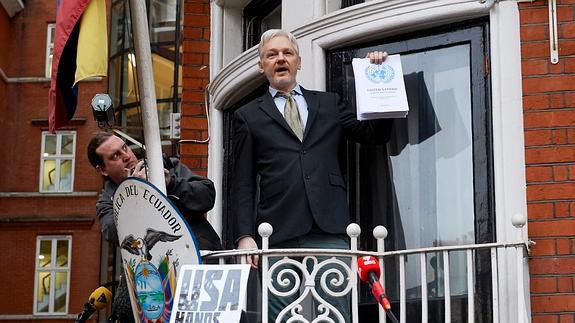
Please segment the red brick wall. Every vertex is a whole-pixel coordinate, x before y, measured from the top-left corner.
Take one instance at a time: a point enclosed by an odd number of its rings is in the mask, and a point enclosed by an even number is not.
[[[69,300],[68,311],[72,314],[82,312],[83,305],[94,288],[98,286],[98,279],[94,275],[94,270],[98,271],[99,265],[100,234],[98,230],[57,228],[53,225],[45,226],[40,226],[11,230],[0,226],[2,232],[0,239],[5,261],[2,271],[3,282],[4,288],[0,289],[0,298],[3,300],[0,305],[0,313],[14,315],[29,315],[33,313],[34,307],[34,285],[35,269],[33,259],[35,259],[36,240],[37,234],[60,235],[72,235],[71,273],[69,284]],[[50,322],[66,322],[66,320],[50,320]]]
[[[9,40],[9,26],[10,28],[9,18],[5,10],[0,8],[0,49],[4,49],[1,44],[8,44]],[[5,100],[6,94],[6,84],[0,79],[0,111],[6,111],[7,109]],[[0,50],[0,68],[5,72],[6,65],[6,50]],[[2,126],[1,122],[0,126]]]
[[[205,96],[204,92],[209,80],[210,20],[210,0],[184,0],[183,53],[183,79],[182,118],[181,122],[183,142],[180,147],[181,159],[194,171],[205,176],[207,172],[208,143],[197,143],[190,140],[202,141],[208,138],[208,125],[206,115]]]
[[[86,146],[91,135],[97,128],[92,120],[90,102],[94,94],[107,91],[107,80],[80,83],[78,107],[75,117],[87,119],[86,123],[66,128],[77,132],[74,192],[85,192],[88,196],[59,196],[49,195],[38,196],[39,186],[41,143],[41,132],[47,130],[49,81],[26,83],[6,83],[0,79],[0,110],[2,114],[0,121],[0,167],[4,170],[0,179],[0,193],[29,194],[24,197],[0,196],[0,248],[6,257],[0,269],[3,287],[0,291],[0,315],[29,315],[33,313],[36,236],[41,235],[72,235],[72,247],[69,313],[73,314],[81,311],[88,296],[99,285],[100,255],[100,232],[95,213],[95,203],[102,181],[89,164],[86,155]],[[23,10],[10,19],[5,16],[4,10],[0,5],[0,67],[10,78],[33,77],[45,77],[47,24],[55,21],[56,1],[27,1]],[[45,120],[38,123],[32,120]],[[70,220],[79,218],[83,221]],[[25,222],[17,222],[25,218]]]
[[[575,318],[575,291],[574,286],[575,260],[573,256],[575,235],[575,0],[557,0],[557,8],[559,47],[559,64],[550,64],[548,3],[544,0],[538,0],[531,3],[520,3],[523,92],[527,191],[529,222],[529,237],[537,243],[533,248],[530,261],[532,314],[534,322],[573,322]]]

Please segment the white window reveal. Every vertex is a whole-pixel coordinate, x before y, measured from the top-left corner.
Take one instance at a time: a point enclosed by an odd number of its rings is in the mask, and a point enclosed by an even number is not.
[[[55,25],[54,23],[50,23],[47,27],[47,38],[46,53],[45,74],[46,77],[49,78],[51,77],[52,62],[53,54],[54,43],[55,33]]]

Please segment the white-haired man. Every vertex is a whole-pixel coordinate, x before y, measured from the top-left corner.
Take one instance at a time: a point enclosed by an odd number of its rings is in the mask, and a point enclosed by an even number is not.
[[[275,231],[270,239],[271,248],[320,248],[349,249],[349,243],[345,231],[350,221],[346,193],[346,186],[341,172],[338,158],[341,141],[346,139],[359,142],[385,143],[389,137],[390,120],[357,121],[355,113],[333,93],[308,90],[299,85],[296,76],[301,67],[301,59],[296,39],[291,33],[277,29],[267,31],[262,35],[258,50],[260,59],[259,72],[265,75],[270,85],[266,94],[235,111],[233,140],[235,165],[232,194],[232,207],[235,224],[235,238],[239,249],[258,248],[255,240],[257,225],[263,222],[271,223]],[[293,299],[271,297],[270,302],[270,320],[274,321],[278,315]],[[343,314],[345,322],[349,321],[349,299],[328,299]],[[381,64],[387,57],[386,52],[370,52],[367,56],[373,64]],[[254,267],[258,266],[258,256],[253,256],[248,261]]]

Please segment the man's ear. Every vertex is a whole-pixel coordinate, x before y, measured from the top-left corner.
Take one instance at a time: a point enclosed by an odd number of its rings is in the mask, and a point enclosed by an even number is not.
[[[264,70],[261,62],[262,61],[258,62],[259,73],[262,74],[264,74]]]
[[[96,170],[97,170],[99,174],[105,177],[106,176],[108,176],[108,174],[105,170],[103,166],[99,165],[97,167],[96,165]]]
[[[297,70],[301,70],[301,58],[298,54],[298,59]]]

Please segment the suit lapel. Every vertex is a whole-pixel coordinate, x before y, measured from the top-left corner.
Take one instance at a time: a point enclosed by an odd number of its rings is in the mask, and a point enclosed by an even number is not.
[[[288,124],[282,115],[279,111],[270,93],[266,92],[259,100],[259,108],[264,111],[267,115],[297,138]]]
[[[309,132],[314,121],[320,108],[319,101],[318,97],[316,92],[309,91],[301,87],[303,95],[305,99],[308,106],[308,117],[306,122],[306,126],[304,130],[304,140]]]
[[[259,99],[259,105],[260,109],[264,111],[267,115],[284,128],[288,131],[296,138],[298,137],[293,133],[291,127],[287,123],[285,119],[279,111],[269,91]],[[301,87],[302,92],[307,104],[308,108],[308,117],[306,122],[306,126],[304,130],[304,140],[309,132],[314,121],[320,108],[319,99],[316,92],[309,91]]]

